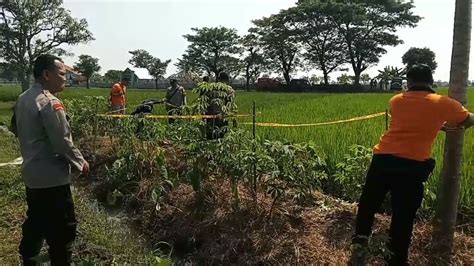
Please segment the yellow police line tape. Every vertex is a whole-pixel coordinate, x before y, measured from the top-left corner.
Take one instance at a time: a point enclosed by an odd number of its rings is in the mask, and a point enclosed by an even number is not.
[[[307,124],[285,124],[266,122],[260,122],[256,123],[255,122],[256,126],[265,127],[303,127],[318,126],[338,124],[371,119],[374,118],[386,115],[386,112],[382,112],[378,113],[369,115],[342,120],[326,122],[315,123]],[[247,114],[239,114],[235,115],[224,116],[220,115],[186,115],[182,116],[176,115],[147,115],[143,116],[144,118],[161,119],[170,119],[168,118],[177,119],[207,119],[229,117],[250,117],[253,115]],[[122,118],[135,117],[130,115],[121,115],[101,114],[96,115],[100,117]],[[250,122],[246,122],[242,125],[254,125]],[[260,113],[256,114],[259,115]]]
[[[163,119],[168,119],[170,118],[175,119],[198,119],[196,120],[203,119],[222,118],[227,117],[225,118],[232,117],[250,117],[253,115],[247,114],[238,114],[234,115],[229,115],[225,116],[221,115],[153,115],[137,116],[140,117],[146,118]],[[97,116],[101,117],[122,118],[134,117],[136,116],[130,115],[124,115],[104,114],[98,114]],[[259,115],[259,113],[256,114]]]
[[[330,125],[335,124],[346,123],[356,121],[366,120],[378,117],[383,116],[387,113],[383,112],[380,112],[380,113],[373,114],[344,120],[340,120],[336,121],[326,122],[307,124],[289,124],[269,123],[256,123],[256,126],[265,127],[302,127],[317,126]],[[248,125],[253,125],[253,123],[243,123],[241,124]]]

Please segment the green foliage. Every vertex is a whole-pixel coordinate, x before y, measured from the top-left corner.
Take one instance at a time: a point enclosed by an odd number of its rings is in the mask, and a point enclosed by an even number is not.
[[[344,73],[345,74],[341,74],[337,79],[337,82],[340,84],[347,84],[351,83],[351,82],[353,79],[353,77],[348,75]]]
[[[159,265],[151,262],[160,262],[156,256],[160,255],[162,261],[167,261],[166,257],[159,253],[151,254],[145,250],[142,237],[132,236],[130,230],[115,219],[111,219],[83,194],[80,186],[76,186],[73,192],[76,214],[80,223],[80,230],[73,248],[73,262],[78,265],[131,264]],[[0,217],[0,261],[2,265],[19,265],[18,244],[21,238],[21,222],[26,211],[25,188],[20,176],[22,171],[19,166],[0,167]],[[12,158],[16,158],[20,155],[16,141],[12,137],[0,132],[0,145],[8,150],[12,146]],[[47,255],[44,253],[39,259],[45,264],[48,260]],[[0,162],[5,162],[10,159],[1,156],[6,154],[0,153]]]
[[[316,4],[300,5],[290,8],[282,13],[286,18],[291,29],[299,42],[303,43],[305,52],[303,56],[310,64],[322,70],[325,84],[329,84],[328,75],[332,72],[339,69],[347,60],[345,52],[348,47],[335,29],[331,20],[330,3],[318,3]]]
[[[87,29],[88,25],[85,19],[77,20],[72,17],[69,11],[62,6],[63,1],[59,0],[53,1],[2,1],[0,4],[0,37],[0,58],[2,58],[14,68],[23,84],[23,90],[27,89],[29,85],[29,77],[32,73],[33,63],[38,56],[45,53],[60,55],[68,54],[66,50],[60,47],[65,44],[73,45],[86,42],[93,40],[91,32]]]
[[[97,120],[96,114],[108,108],[105,96],[87,96],[83,98],[69,99],[64,100],[64,105],[65,103],[67,113],[70,118],[70,124],[74,133],[75,133],[77,137],[93,135],[96,131],[93,121]]]
[[[340,37],[339,38],[344,41],[347,47],[346,51],[348,60],[353,69],[355,78],[354,83],[359,84],[361,73],[374,64],[378,63],[381,55],[386,53],[385,46],[395,46],[403,42],[395,35],[397,28],[404,27],[414,27],[421,18],[413,14],[412,10],[414,6],[412,2],[388,1],[352,1],[345,3],[332,3],[328,5],[326,11],[329,18]]]
[[[300,52],[301,46],[292,30],[290,29],[285,16],[283,13],[281,13],[253,21],[254,26],[248,31],[256,36],[257,36],[259,45],[262,49],[266,58],[268,58],[269,62],[268,67],[276,72],[282,73],[287,84],[290,82],[292,73],[296,71],[301,65]]]
[[[377,77],[380,81],[380,82],[386,86],[388,86],[388,82],[395,78],[399,78],[403,77],[406,73],[406,69],[394,67],[392,66],[387,66],[382,70],[378,70],[379,73]]]
[[[99,59],[97,58],[93,58],[92,56],[88,55],[80,55],[79,57],[79,61],[75,63],[74,68],[75,70],[79,72],[87,78],[87,88],[89,88],[89,81],[93,74],[99,71],[100,71],[101,68],[98,63]]]
[[[3,62],[1,62],[0,65],[0,78],[3,79],[10,81],[13,81],[17,76],[18,78],[18,73],[15,72],[14,67],[13,65]]]
[[[187,67],[209,74],[213,73],[217,77],[220,72],[225,71],[230,73],[235,72],[234,68],[239,60],[238,57],[241,53],[242,49],[239,44],[240,38],[235,29],[223,27],[215,27],[191,28],[194,34],[187,34],[182,36],[190,43],[180,63],[189,66]]]
[[[335,181],[339,184],[342,189],[340,192],[339,196],[347,200],[354,202],[358,201],[362,192],[362,189],[365,183],[366,175],[368,169],[372,158],[372,149],[359,145],[355,145],[349,148],[349,154],[346,154],[341,162],[336,165],[336,171],[334,175]]]
[[[407,69],[416,64],[425,64],[429,66],[433,72],[436,70],[437,66],[435,53],[428,48],[418,48],[412,47],[403,55],[402,60],[403,64],[405,64]]]
[[[313,198],[312,194],[316,189],[320,188],[321,182],[327,178],[325,162],[318,156],[317,148],[312,144],[305,143],[303,144],[287,144],[277,141],[265,141],[263,145],[267,155],[272,159],[276,167],[274,167],[275,171],[268,173],[270,177],[266,182],[267,191],[271,194],[274,199],[285,198],[289,198],[301,203]]]
[[[276,201],[281,200],[295,200],[301,203],[311,199],[312,192],[320,187],[321,181],[327,178],[325,162],[317,154],[316,149],[313,145],[307,144],[295,145],[269,141],[254,141],[249,132],[244,130],[231,130],[223,139],[216,141],[198,141],[187,143],[185,150],[187,164],[191,167],[186,175],[196,192],[202,193],[202,182],[208,178],[229,178],[231,185],[230,189],[233,199],[233,207],[238,209],[240,200],[239,195],[239,185],[246,185],[251,191],[255,189],[265,191]]]
[[[313,74],[310,78],[309,80],[312,85],[320,84],[323,81],[323,77],[319,76],[315,74]],[[330,80],[331,79],[328,79],[328,83]]]
[[[253,144],[252,139],[249,133],[241,130],[232,131],[227,134],[222,141],[218,142],[214,157],[217,165],[223,170],[224,174],[230,178],[231,188],[231,192],[234,200],[233,204],[234,208],[238,208],[240,203],[240,199],[238,187],[239,183],[243,181],[247,181],[247,185],[252,184],[251,177],[252,179],[252,173],[254,158],[254,154],[252,150]]]
[[[142,49],[131,51],[128,52],[133,56],[129,61],[130,64],[138,68],[145,68],[149,72],[150,76],[154,77],[155,81],[155,88],[158,89],[157,84],[158,79],[163,78],[167,68],[171,60],[167,60],[163,61],[158,58],[153,57],[150,53]]]
[[[195,93],[198,94],[203,94],[208,92],[219,91],[227,93],[232,93],[233,91],[233,89],[228,85],[224,83],[219,83],[221,82],[215,83],[202,82],[198,84],[198,85],[194,90]]]
[[[262,47],[259,46],[257,36],[250,33],[243,37],[241,41],[243,46],[246,50],[246,55],[243,61],[244,66],[245,70],[246,88],[249,89],[251,82],[255,82],[258,77],[260,76],[261,72],[265,71],[268,65],[268,59],[264,56],[263,52]]]
[[[93,73],[90,78],[90,81],[100,83],[106,83],[107,81],[107,79],[103,76],[98,73]]]
[[[108,82],[118,82],[120,81],[122,77],[122,72],[124,71],[118,70],[109,70],[104,74],[105,80],[106,78]]]
[[[153,256],[153,257],[149,259],[147,265],[158,266],[173,266],[174,264],[171,259],[167,258],[160,257],[156,256]]]
[[[190,106],[192,113],[197,114],[205,114],[210,107],[220,113],[224,115],[228,115],[237,112],[237,106],[234,99],[235,97],[234,90],[228,85],[224,83],[212,83],[202,82],[197,85],[193,92],[200,96]]]
[[[132,139],[126,140],[129,144],[119,150],[118,158],[111,166],[107,168],[107,175],[104,183],[110,192],[109,197],[114,204],[117,197],[128,196],[135,194],[140,180],[151,179],[154,186],[152,194],[147,197],[156,204],[158,210],[161,196],[165,190],[170,188],[173,183],[169,178],[165,164],[164,150],[156,143],[152,142],[139,142]]]
[[[369,84],[369,83],[371,80],[371,78],[369,74],[365,73],[361,75],[360,79],[363,85],[364,84]]]
[[[0,143],[2,143],[2,150],[0,153],[0,163],[4,163],[9,162],[19,157],[19,145],[18,141],[14,136],[14,135],[9,132],[8,133],[3,131],[3,128],[0,128]],[[0,127],[2,122],[0,119]],[[1,107],[1,102],[0,104],[0,109]],[[9,125],[9,120],[8,123]]]
[[[262,113],[257,116],[258,122],[274,122],[294,124],[322,122],[340,120],[379,112],[385,110],[388,102],[393,94],[383,93],[342,94],[260,93],[236,91],[240,110],[251,110],[253,100],[257,102],[257,111]],[[259,138],[269,140],[286,140],[292,143],[298,143],[312,141],[319,147],[319,155],[327,163],[328,173],[331,178],[336,171],[337,163],[344,161],[344,157],[350,147],[354,144],[371,147],[378,141],[385,128],[385,119],[381,117],[374,119],[358,122],[318,127],[285,128],[257,127],[257,134]],[[203,141],[202,129],[203,121],[193,122],[187,121],[166,127],[162,123],[155,120],[145,119],[150,126],[155,124],[157,132],[161,130],[165,132],[165,139],[184,145],[197,145],[193,141]],[[472,135],[474,131],[466,130],[465,154],[462,172],[460,203],[460,212],[471,216],[474,196],[472,182],[474,157],[469,155],[474,143]],[[88,90],[75,88],[61,93],[61,98],[69,100],[84,99],[84,108],[95,108],[94,100],[85,97],[89,95],[106,96],[110,93],[108,89],[100,89]],[[428,211],[432,210],[436,203],[436,191],[442,164],[438,163],[432,178],[427,182],[423,207]],[[93,120],[89,117],[81,119],[79,124],[75,122],[78,118],[75,113],[85,113],[90,112],[75,112],[73,107],[66,106],[67,112],[72,114],[72,126],[89,136],[94,132],[90,130]],[[117,119],[101,119],[99,121],[99,135],[106,135],[119,134],[123,131]],[[156,97],[163,92],[151,92],[140,90],[129,90],[127,99],[130,105],[137,104],[146,99]],[[21,91],[20,87],[2,86],[0,90],[0,99],[14,99]],[[439,162],[443,161],[444,134],[440,134],[434,146],[433,157]],[[265,168],[266,162],[265,153],[257,149],[257,159],[263,161],[257,163],[257,171],[268,172],[271,167]],[[0,120],[8,121],[11,116],[11,104],[7,104],[3,109],[0,103]],[[327,188],[324,181],[323,188],[335,195],[343,194],[336,192],[341,189],[335,182],[327,180],[335,186]],[[469,90],[468,110],[474,108],[473,91]],[[161,106],[156,107],[154,114],[163,114],[166,110]],[[108,109],[105,102],[100,104],[99,112],[102,113]],[[178,174],[184,179],[187,171],[178,173],[169,173],[173,178]],[[130,128],[128,135],[135,136],[136,125]],[[447,89],[437,89],[440,94],[447,95]],[[191,101],[198,96],[191,92],[188,95]],[[187,165],[192,165],[192,154],[189,155]],[[252,118],[242,118],[242,122],[250,122]],[[250,130],[250,126],[241,125],[243,130]],[[78,139],[78,135],[75,130],[73,138]],[[212,165],[209,167],[211,174],[214,169]],[[204,160],[202,170],[207,168]],[[80,129],[80,125],[90,129]],[[202,143],[202,150],[207,149]],[[159,132],[156,140],[161,138]],[[260,166],[265,169],[259,170]]]

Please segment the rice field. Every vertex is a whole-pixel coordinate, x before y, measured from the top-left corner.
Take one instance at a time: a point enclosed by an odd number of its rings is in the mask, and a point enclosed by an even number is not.
[[[256,102],[258,115],[257,122],[268,122],[294,124],[323,122],[340,120],[382,112],[386,111],[388,100],[394,95],[390,93],[338,94],[282,93],[239,92],[237,94],[237,102],[240,113],[251,113],[252,101]],[[385,117],[381,116],[373,119],[342,124],[314,127],[280,128],[258,127],[257,134],[263,138],[295,142],[312,142],[320,147],[321,156],[325,158],[330,167],[334,167],[336,163],[340,161],[351,145],[357,144],[369,147],[374,146],[385,130]],[[472,209],[474,205],[474,133],[472,129],[467,132],[465,145],[461,202],[464,208]],[[434,148],[434,157],[438,162],[435,174],[428,184],[428,201],[434,200],[439,175],[441,167],[444,138],[444,133],[440,133]],[[0,88],[0,123],[9,119],[11,103],[19,92],[19,87],[4,86]],[[128,96],[129,112],[134,110],[133,106],[137,105],[143,100],[152,98],[157,99],[164,97],[164,90],[129,90]],[[60,98],[80,98],[86,96],[108,96],[108,89],[86,89],[69,88],[61,94]],[[470,89],[468,99],[468,108],[474,111],[474,90]],[[156,114],[164,114],[164,108],[160,106],[154,110]],[[448,90],[445,88],[437,90],[442,94],[446,94]],[[188,102],[192,101],[195,96],[190,92]],[[252,118],[243,118],[241,122],[249,122]]]

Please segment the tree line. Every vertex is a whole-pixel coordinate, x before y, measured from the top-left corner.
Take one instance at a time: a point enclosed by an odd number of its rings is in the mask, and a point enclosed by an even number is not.
[[[378,63],[381,56],[387,52],[386,47],[399,45],[404,42],[395,34],[400,27],[415,27],[421,18],[413,13],[413,3],[409,2],[385,0],[377,1],[321,1],[299,0],[295,6],[282,10],[278,13],[252,21],[252,26],[244,36],[240,36],[235,28],[213,27],[191,28],[191,32],[182,36],[190,43],[182,56],[177,61],[176,66],[179,70],[174,75],[180,78],[191,80],[205,75],[216,78],[221,71],[226,71],[232,79],[243,76],[248,86],[264,73],[274,73],[282,76],[287,85],[298,70],[321,70],[323,77],[312,77],[313,81],[330,84],[330,73],[352,69],[352,75],[343,74],[337,82],[358,84],[371,79],[362,72]],[[3,1],[0,6],[0,77],[8,79],[14,77],[21,81],[23,89],[28,88],[32,70],[32,63],[39,54],[48,52],[58,55],[68,55],[67,51],[60,47],[65,44],[74,45],[94,40],[85,20],[72,18],[70,12],[62,7],[62,0],[44,2],[30,1]],[[131,57],[129,63],[135,67],[147,69],[150,75],[155,79],[155,83],[165,75],[171,60],[162,60],[153,56],[149,52],[141,49],[130,51]],[[87,81],[94,77],[104,80],[116,79],[121,72],[117,70],[109,70],[103,78],[96,73],[100,70],[99,60],[88,55],[81,55],[74,68],[86,77]],[[408,66],[416,62],[424,62],[436,69],[435,54],[427,48],[412,48],[403,56],[403,63]],[[381,73],[380,77],[387,77],[388,73]]]

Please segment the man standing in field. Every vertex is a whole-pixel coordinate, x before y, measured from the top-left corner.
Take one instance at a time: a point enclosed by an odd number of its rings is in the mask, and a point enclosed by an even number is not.
[[[73,144],[70,128],[64,106],[53,94],[63,91],[65,86],[65,68],[61,59],[51,55],[41,55],[35,60],[33,70],[35,81],[31,88],[20,95],[15,106],[12,128],[19,139],[21,153],[24,161],[22,167],[22,178],[26,186],[27,217],[22,226],[23,237],[20,244],[19,249],[24,265],[36,265],[35,257],[39,254],[44,240],[49,244],[49,255],[52,265],[67,265],[71,264],[72,244],[76,236],[76,221],[73,201],[70,188],[71,176],[71,167],[85,175],[89,173],[89,165],[84,159],[80,152]]]
[[[179,111],[182,106],[186,105],[186,93],[184,88],[177,83],[179,82],[175,79],[170,79],[170,83],[171,87],[168,88],[166,94],[165,99],[165,103],[168,116],[169,115],[175,115],[179,114]],[[169,122],[170,124],[175,122],[175,118],[169,118]]]
[[[225,72],[221,72],[218,77],[217,83],[208,83],[209,89],[205,89],[199,93],[201,98],[204,96],[207,98],[207,107],[204,115],[220,116],[223,115],[228,115],[234,111],[234,107],[235,91],[231,86],[227,84],[229,81],[229,76]],[[223,117],[218,117],[214,118],[206,118],[206,138],[210,140],[224,137],[228,124],[228,119]]]
[[[432,90],[433,80],[431,69],[426,65],[415,65],[407,71],[408,91],[394,96],[390,101],[390,109],[392,118],[389,130],[382,136],[380,142],[374,148],[374,154],[359,203],[354,236],[351,263],[355,265],[365,265],[365,252],[374,221],[374,216],[389,191],[391,195],[392,217],[389,235],[390,239],[388,246],[391,256],[386,259],[389,265],[407,265],[409,247],[416,213],[422,202],[424,189],[424,182],[430,177],[436,162],[431,158],[432,146],[440,129],[460,126],[469,127],[474,124],[474,116],[470,113],[457,101],[445,96],[438,95]]]
[[[125,97],[130,78],[126,76],[123,76],[121,82],[115,83],[112,87],[109,100],[111,105],[111,111],[115,114],[124,114],[125,110],[126,102],[126,97]]]

